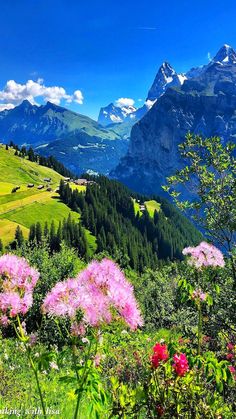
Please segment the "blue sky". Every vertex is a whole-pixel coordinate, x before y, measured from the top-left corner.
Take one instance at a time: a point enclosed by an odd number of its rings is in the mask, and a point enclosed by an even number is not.
[[[0,36],[1,41],[0,56],[1,69],[0,86],[0,97],[1,103],[15,104],[33,86],[25,85],[28,80],[40,81],[32,88],[41,92],[43,96],[34,98],[37,103],[43,103],[44,98],[57,101],[78,112],[97,118],[100,107],[105,105],[121,97],[132,98],[139,104],[138,99],[145,99],[160,64],[166,59],[179,72],[183,72],[194,66],[206,63],[208,52],[213,56],[224,42],[236,47],[236,7],[234,1],[229,0],[167,1],[147,1],[59,0],[1,0],[1,13]],[[53,86],[63,87],[65,91],[54,89],[47,89]],[[14,80],[17,84],[10,84],[4,88],[8,80]],[[83,99],[78,92],[82,92]]]

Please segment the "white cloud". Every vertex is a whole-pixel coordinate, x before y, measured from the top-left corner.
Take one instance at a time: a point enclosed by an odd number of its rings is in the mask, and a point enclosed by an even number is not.
[[[135,101],[133,99],[129,98],[118,98],[120,99],[116,100],[115,105],[118,107],[122,108],[124,106],[134,106]]]
[[[79,104],[83,104],[83,98],[84,100],[82,92],[80,90],[76,90],[73,95],[73,101]]]
[[[39,78],[37,81],[29,80],[24,84],[17,83],[13,80],[8,80],[3,90],[0,91],[0,110],[6,109],[10,109],[20,104],[24,100],[29,100],[33,104],[37,104],[35,99],[41,97],[45,102],[49,101],[55,104],[60,105],[61,101],[64,100],[68,103],[74,102],[79,104],[83,104],[83,95],[81,91],[77,90],[71,95],[67,94],[66,90],[62,87],[56,86],[51,86],[49,87],[45,86],[43,79]]]
[[[14,108],[14,105],[9,103],[10,104],[0,104],[0,112],[6,109],[10,109]]]
[[[211,54],[212,53],[208,52],[207,57],[210,62],[212,59]]]

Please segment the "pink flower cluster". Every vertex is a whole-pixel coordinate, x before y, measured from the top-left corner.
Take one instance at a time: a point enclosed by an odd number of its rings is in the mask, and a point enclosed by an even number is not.
[[[32,305],[33,299],[33,291],[38,280],[39,276],[39,272],[29,266],[26,260],[17,256],[7,254],[0,257],[0,313],[1,313],[0,322],[5,327],[8,323],[10,318],[14,317],[18,314],[26,314],[26,313]]]
[[[183,250],[183,255],[190,255],[191,257],[189,263],[197,268],[207,267],[210,266],[215,267],[219,266],[224,268],[225,264],[222,252],[217,248],[211,244],[208,243],[203,241],[198,246],[194,247],[188,247],[184,249]]]
[[[68,316],[74,321],[76,314],[79,310],[83,312],[83,322],[92,326],[97,326],[104,322],[109,323],[112,321],[114,309],[116,313],[122,317],[132,330],[143,324],[142,318],[135,299],[133,291],[133,287],[129,284],[124,275],[117,265],[109,259],[103,259],[101,262],[95,261],[89,264],[87,268],[80,273],[77,278],[58,283],[49,293],[46,297],[43,304],[43,312],[51,315],[60,316]],[[76,326],[73,322],[72,334],[76,334]]]
[[[187,358],[185,354],[183,353],[178,354],[175,354],[173,358],[174,362],[173,367],[175,371],[178,376],[184,376],[189,369],[189,366]]]
[[[192,295],[192,299],[197,300],[205,301],[207,297],[207,294],[205,293],[200,289],[197,289],[193,291]]]

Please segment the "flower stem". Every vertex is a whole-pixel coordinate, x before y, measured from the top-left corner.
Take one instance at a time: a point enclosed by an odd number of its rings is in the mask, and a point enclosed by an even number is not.
[[[201,351],[202,335],[202,316],[201,303],[199,300],[198,307],[198,354],[199,356]]]
[[[27,336],[25,336],[24,328],[23,328],[19,317],[17,314],[17,320],[19,328],[19,334],[15,326],[14,324],[14,326],[17,336],[23,343],[26,350],[26,351],[30,364],[35,376],[37,387],[40,398],[42,408],[43,412],[43,417],[46,419],[46,411],[45,404],[43,399],[43,395],[41,389],[38,376],[38,373],[31,356],[31,350],[29,346],[27,344]]]
[[[43,398],[43,396],[40,385],[38,376],[37,369],[36,369],[33,361],[31,356],[29,348],[26,347],[27,352],[29,360],[35,376],[37,387],[40,398],[42,408],[43,412],[43,417],[46,419],[46,410]]]
[[[90,342],[89,347],[85,360],[85,362],[83,374],[81,379],[80,384],[78,391],[78,394],[76,407],[74,417],[74,419],[77,419],[79,410],[79,408],[83,392],[83,389],[84,385],[86,382],[89,371],[88,368],[88,362],[91,350],[91,348],[92,344]],[[77,379],[78,377],[77,369],[76,365],[74,355],[73,353],[74,366],[75,364]]]

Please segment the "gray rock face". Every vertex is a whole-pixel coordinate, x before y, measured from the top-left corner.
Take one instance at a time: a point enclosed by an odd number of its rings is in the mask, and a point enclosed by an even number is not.
[[[161,193],[161,185],[166,183],[166,178],[182,167],[184,162],[179,157],[178,146],[184,139],[187,132],[197,133],[207,137],[216,135],[221,137],[223,141],[230,140],[236,143],[236,62],[234,58],[235,52],[229,47],[224,46],[215,57],[221,58],[223,63],[215,59],[201,71],[198,77],[185,81],[182,86],[168,89],[165,94],[160,97],[143,119],[132,127],[131,138],[128,153],[122,160],[112,175],[132,187],[139,191],[149,193]],[[224,54],[227,49],[229,56],[227,60]]]
[[[169,63],[165,62],[164,62],[159,69],[152,86],[151,87],[148,93],[147,101],[148,100],[149,100],[153,101],[160,97],[163,93],[164,94],[167,89],[168,88],[172,86],[181,86],[185,78],[183,75],[178,75],[174,69],[173,69]]]

